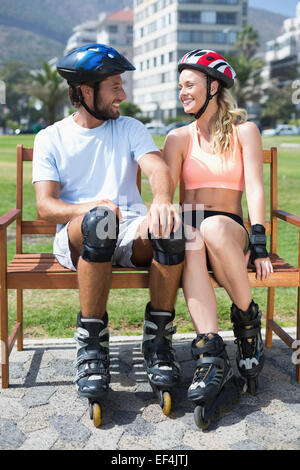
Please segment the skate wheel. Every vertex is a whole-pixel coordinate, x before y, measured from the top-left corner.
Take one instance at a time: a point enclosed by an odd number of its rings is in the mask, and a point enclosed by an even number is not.
[[[94,420],[93,421],[95,427],[100,427],[101,423],[101,408],[99,403],[95,402],[92,404],[90,404],[90,418]]]
[[[164,415],[169,416],[171,409],[171,396],[169,392],[163,392],[162,397],[163,398],[162,405],[162,410],[164,414]]]
[[[256,377],[254,378],[249,378],[247,382],[247,385],[249,393],[254,396],[257,395],[258,387],[258,378]]]
[[[204,430],[208,429],[208,428],[210,424],[210,420],[208,419],[207,421],[204,417],[204,407],[200,406],[196,406],[195,410],[194,411],[194,419],[195,423],[200,429]]]

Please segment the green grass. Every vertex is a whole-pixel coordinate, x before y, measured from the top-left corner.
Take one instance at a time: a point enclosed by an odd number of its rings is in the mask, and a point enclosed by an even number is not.
[[[78,291],[52,290],[32,290],[24,292],[24,316],[25,336],[70,337],[74,335],[76,315],[79,309]],[[265,149],[276,145],[279,154],[278,171],[278,208],[300,215],[300,149],[281,147],[285,143],[300,143],[300,137],[270,137],[263,139]],[[132,290],[111,290],[108,305],[110,320],[110,327],[112,334],[141,334],[144,308],[149,296],[147,289]],[[16,146],[18,142],[29,147],[33,145],[34,136],[28,135],[0,136],[0,215],[15,206],[16,174]],[[275,304],[276,318],[281,326],[294,326],[296,315],[296,288],[277,288],[276,293]],[[299,232],[296,228],[279,220],[278,229],[278,253],[292,264],[298,265],[298,242]],[[33,220],[36,215],[34,190],[31,183],[31,163],[25,163],[24,178],[24,219]],[[219,330],[227,330],[231,328],[229,313],[231,303],[224,289],[216,289],[219,317]],[[181,288],[178,292],[176,307],[177,332],[192,332],[193,330]],[[53,237],[45,236],[25,237],[23,250],[30,252],[51,252]],[[10,261],[15,253],[15,228],[13,224],[8,230],[8,257]],[[253,289],[253,297],[259,304],[264,313],[266,309],[266,289]],[[11,329],[15,316],[15,291],[9,291],[9,324]],[[152,196],[148,180],[143,176],[142,197],[148,207],[151,202]],[[264,173],[267,201],[269,196],[269,166],[265,165]],[[163,147],[164,137],[154,137],[159,148]],[[244,217],[246,214],[246,201],[243,197]],[[175,198],[178,202],[178,190]]]

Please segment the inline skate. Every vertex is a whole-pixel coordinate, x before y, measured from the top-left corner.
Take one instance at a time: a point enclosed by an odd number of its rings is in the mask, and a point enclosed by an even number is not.
[[[209,333],[207,334],[199,334],[193,341],[191,347],[192,356],[196,361],[196,368],[194,374],[193,380],[188,390],[188,398],[195,404],[194,417],[195,422],[198,427],[203,430],[208,429],[212,421],[217,421],[223,413],[230,410],[233,404],[238,402],[245,385],[244,381],[235,376],[227,354],[223,340],[217,333]]]
[[[173,321],[175,316],[175,312],[162,311],[152,309],[149,302],[146,308],[143,332],[142,350],[144,357],[144,361],[148,379],[154,393],[158,398],[164,414],[168,416],[171,410],[171,399],[170,390],[180,381],[180,367],[176,359],[175,351],[172,347],[172,336],[176,331],[176,327],[173,326]]]
[[[107,326],[108,322],[108,317],[106,313],[102,319],[98,318],[84,318],[79,311],[77,322],[78,329],[74,336],[77,343],[77,359],[75,363],[77,369],[77,373],[74,379],[77,387],[77,391],[79,396],[88,398],[89,402],[90,417],[97,428],[101,425],[101,408],[100,401],[103,396],[108,390],[110,381],[109,364],[109,334]]]
[[[246,378],[249,394],[256,395],[258,388],[258,376],[262,369],[264,364],[263,345],[261,334],[261,313],[257,304],[252,300],[250,305],[247,311],[241,311],[233,302],[231,309],[231,320],[233,324],[233,328],[236,339],[235,341],[238,348],[236,358],[237,366],[242,377]]]

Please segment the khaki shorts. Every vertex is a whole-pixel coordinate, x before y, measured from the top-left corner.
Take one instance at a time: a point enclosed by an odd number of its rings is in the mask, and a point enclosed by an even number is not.
[[[132,244],[139,226],[145,220],[146,216],[144,215],[130,215],[119,222],[119,234],[115,251],[112,260],[112,264],[124,267],[135,267],[131,261],[132,251]],[[67,223],[58,230],[55,236],[53,248],[53,252],[56,258],[61,265],[76,272],[75,266],[73,264],[69,245],[68,228],[69,223]]]

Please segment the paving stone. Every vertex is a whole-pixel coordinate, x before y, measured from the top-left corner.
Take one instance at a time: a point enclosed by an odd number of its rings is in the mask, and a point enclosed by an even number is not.
[[[245,441],[240,441],[236,443],[231,445],[230,448],[233,450],[264,450],[264,448],[260,445],[257,443],[250,440],[243,440]]]
[[[93,431],[91,436],[88,441],[84,446],[84,450],[113,450],[117,449],[120,440],[126,429],[122,426],[115,426],[111,427],[103,425],[100,428]]]
[[[23,407],[19,399],[6,397],[7,396],[1,396],[0,401],[0,416],[2,419],[6,419],[12,421],[18,421],[22,419],[26,415],[28,410]]]
[[[35,388],[30,388],[26,395],[22,398],[21,402],[23,406],[29,408],[46,404],[49,402],[50,397],[54,394],[56,390],[54,386],[39,386]]]
[[[46,428],[41,430],[36,431],[27,434],[27,438],[21,446],[19,450],[49,450],[54,444],[58,438],[58,433],[52,428]]]
[[[150,435],[155,432],[155,430],[154,426],[149,423],[140,415],[138,415],[133,422],[127,425],[125,429],[128,434],[135,436],[143,436]]]
[[[18,429],[17,423],[4,419],[0,419],[0,448],[5,449],[16,449],[20,448],[23,443],[26,439],[26,435]]]
[[[171,418],[167,420],[159,423],[155,426],[154,431],[150,436],[151,441],[155,448],[160,449],[168,449],[173,448],[181,444],[186,429],[184,425],[178,421],[174,422]]]
[[[74,368],[73,364],[76,354],[76,347],[61,343],[52,346],[39,344],[35,347],[31,344],[29,348],[19,353],[14,349],[11,356],[11,387],[0,391],[0,449],[6,449],[103,450],[151,449],[156,450],[253,450],[259,449],[278,450],[300,450],[300,385],[295,383],[295,368],[290,367],[291,351],[277,339],[272,350],[266,350],[265,366],[259,379],[259,392],[256,397],[246,393],[232,411],[221,418],[218,423],[213,423],[208,431],[201,431],[195,424],[193,414],[194,407],[186,395],[194,370],[194,363],[190,355],[190,340],[176,341],[175,348],[182,367],[183,375],[181,383],[172,392],[172,408],[169,418],[164,415],[147,379],[140,349],[140,341],[133,340],[128,343],[112,343],[112,380],[110,392],[101,400],[102,414],[102,427],[96,430],[89,416],[88,400],[77,396],[76,388],[73,383]],[[232,340],[226,338],[227,349],[235,369],[235,359],[236,347]]]
[[[71,416],[53,416],[50,421],[52,425],[56,430],[59,434],[61,440],[72,441],[86,441],[90,437],[91,433],[87,428],[80,423],[78,421],[75,417]]]

